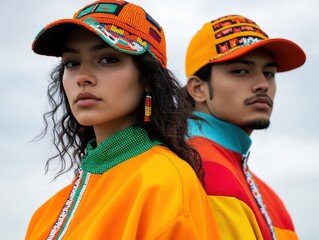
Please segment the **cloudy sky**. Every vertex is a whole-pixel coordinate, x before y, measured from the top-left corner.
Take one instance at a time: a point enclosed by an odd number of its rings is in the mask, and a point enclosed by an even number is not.
[[[227,14],[241,14],[255,21],[272,37],[281,37],[293,40],[303,48],[307,55],[307,61],[304,66],[291,72],[278,74],[277,79],[278,88],[271,125],[268,130],[254,132],[252,136],[253,142],[250,158],[250,168],[274,188],[284,201],[293,218],[297,232],[302,240],[319,239],[318,223],[319,219],[319,185],[319,131],[317,126],[319,121],[319,102],[318,97],[319,81],[316,70],[319,66],[319,16],[316,10],[317,0],[305,0],[301,1],[281,0],[256,1],[248,0],[226,0],[222,1],[202,0],[193,1],[187,0],[131,0],[137,4],[142,5],[165,29],[168,48],[169,67],[183,83],[185,83],[184,62],[186,47],[192,35],[206,22]],[[2,103],[0,113],[0,158],[2,169],[0,177],[0,239],[12,240],[23,239],[31,215],[43,202],[64,185],[71,181],[71,176],[67,175],[52,183],[53,171],[44,176],[44,163],[52,152],[49,138],[39,142],[30,142],[42,129],[42,114],[46,108],[46,88],[49,72],[59,59],[43,57],[33,54],[31,47],[32,40],[41,28],[48,23],[59,18],[71,17],[75,11],[90,2],[83,0],[72,1],[58,0],[34,1],[26,3],[15,1],[5,1],[2,5],[0,28],[2,32],[0,40],[0,95]]]

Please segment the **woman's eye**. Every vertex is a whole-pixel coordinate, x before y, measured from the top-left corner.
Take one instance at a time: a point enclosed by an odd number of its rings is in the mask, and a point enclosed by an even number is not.
[[[119,62],[119,59],[114,57],[103,57],[100,61],[101,63],[106,64],[116,63]]]
[[[75,67],[79,65],[79,63],[75,61],[64,61],[63,64],[65,68],[71,68]]]

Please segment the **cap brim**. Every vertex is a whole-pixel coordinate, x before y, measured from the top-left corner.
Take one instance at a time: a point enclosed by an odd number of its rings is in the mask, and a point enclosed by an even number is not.
[[[89,24],[77,19],[62,19],[51,23],[46,26],[37,36],[33,42],[32,47],[33,51],[38,54],[43,55],[61,57],[65,43],[68,36],[74,29],[78,28],[82,28],[91,32],[99,37],[108,44],[112,47],[122,52],[134,55],[139,55],[145,53],[146,49],[138,43],[131,40],[127,39],[103,29],[103,33],[98,29]],[[122,41],[117,41],[120,39]],[[125,42],[125,44],[121,43]]]
[[[272,39],[268,39],[262,40],[251,45],[241,47],[230,53],[218,59],[210,61],[214,63],[229,61],[242,56],[258,48],[264,48],[270,51],[274,57],[278,72],[282,72],[291,70],[299,67],[303,65],[306,60],[306,56],[304,52],[298,45],[293,42],[286,39],[278,38],[274,38]]]

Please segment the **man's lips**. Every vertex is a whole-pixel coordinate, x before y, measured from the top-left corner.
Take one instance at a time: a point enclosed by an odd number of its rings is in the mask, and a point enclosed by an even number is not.
[[[273,106],[273,102],[269,96],[267,95],[258,95],[247,99],[244,101],[244,105],[262,104],[267,104],[271,109]]]
[[[102,101],[100,100],[102,99],[93,94],[88,92],[82,92],[84,93],[79,93],[76,98],[74,102],[76,103],[74,104],[80,104],[80,105],[84,104],[84,105],[88,104],[89,105],[98,101]]]

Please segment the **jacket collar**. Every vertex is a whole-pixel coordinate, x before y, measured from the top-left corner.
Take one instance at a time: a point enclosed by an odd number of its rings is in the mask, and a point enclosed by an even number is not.
[[[190,119],[188,121],[188,132],[189,138],[194,136],[203,137],[209,139],[230,150],[234,151],[243,155],[247,154],[252,142],[248,134],[241,128],[236,125],[218,119],[211,115],[204,113],[195,111],[193,114],[205,120],[205,121],[196,120]]]

